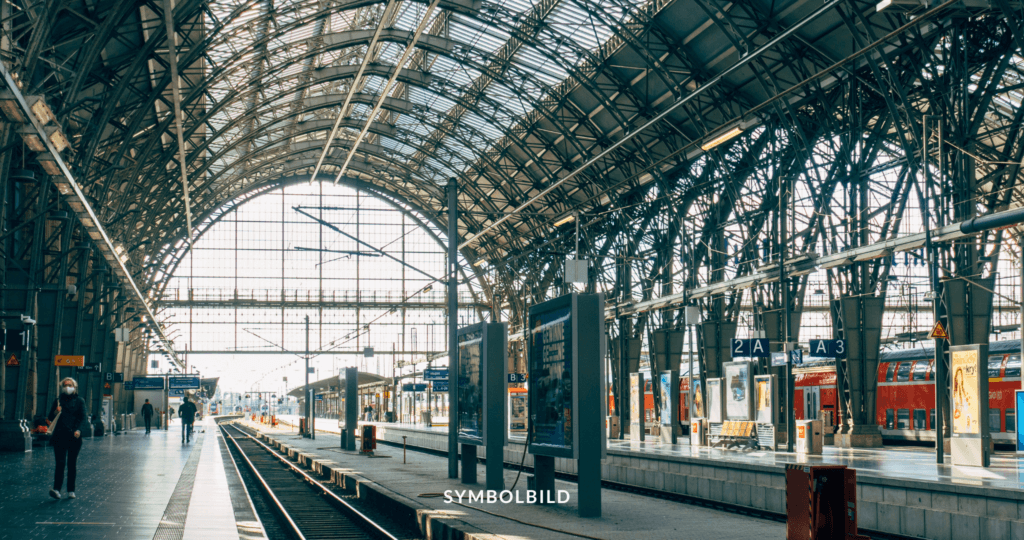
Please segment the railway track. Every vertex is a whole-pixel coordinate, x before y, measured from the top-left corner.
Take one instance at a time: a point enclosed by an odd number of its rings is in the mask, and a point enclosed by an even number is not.
[[[258,487],[266,496],[284,529],[293,537],[300,540],[330,539],[373,540],[398,540],[395,536],[347,502],[285,457],[240,429],[223,423],[220,427],[225,438],[238,452],[240,459],[235,459],[237,466],[250,470],[257,481]]]

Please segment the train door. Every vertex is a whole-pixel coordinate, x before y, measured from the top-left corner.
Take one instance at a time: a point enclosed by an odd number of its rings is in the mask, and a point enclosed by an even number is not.
[[[820,407],[821,406],[820,399],[821,390],[820,386],[804,387],[804,418],[807,420],[811,420],[818,419]]]

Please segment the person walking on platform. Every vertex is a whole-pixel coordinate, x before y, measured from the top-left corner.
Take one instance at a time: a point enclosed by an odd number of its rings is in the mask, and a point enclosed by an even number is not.
[[[147,398],[145,402],[140,411],[143,417],[145,425],[147,436],[151,431],[151,421],[154,413],[154,409]]]
[[[67,496],[72,499],[76,498],[74,491],[77,471],[77,459],[82,446],[81,425],[86,416],[86,403],[78,394],[77,382],[69,377],[63,379],[60,384],[61,392],[51,407],[48,417],[51,421],[56,421],[51,430],[51,446],[53,447],[56,460],[56,467],[53,487],[49,493],[52,498],[61,499],[60,493],[64,480],[65,464],[67,468]]]
[[[178,413],[182,420],[182,443],[190,442],[192,434],[192,428],[197,410],[196,406],[189,400],[188,396],[184,396],[182,405],[179,406]]]

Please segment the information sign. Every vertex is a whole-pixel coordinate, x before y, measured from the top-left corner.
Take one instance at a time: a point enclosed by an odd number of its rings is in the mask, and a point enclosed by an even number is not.
[[[531,381],[529,409],[533,425],[531,453],[559,457],[574,457],[573,408],[573,341],[572,296],[568,295],[531,307],[530,312],[530,326],[528,348],[529,377]]]
[[[54,359],[56,367],[77,367],[82,368],[85,364],[85,357],[80,355],[56,355]]]
[[[808,357],[813,358],[831,358],[842,359],[847,357],[847,343],[845,339],[818,339],[816,340],[809,340],[809,348]]]
[[[176,398],[181,398],[185,396],[185,389],[168,389],[168,397],[173,398],[178,397]]]
[[[448,369],[425,369],[423,372],[423,380],[428,382],[435,381],[447,381],[449,376]]]
[[[432,383],[432,390],[435,392],[449,392],[449,381],[436,381]],[[426,385],[422,385],[424,386],[424,392]]]
[[[458,403],[457,413],[458,417],[458,433],[460,442],[471,444],[482,445],[485,437],[483,415],[483,333],[481,325],[474,325],[459,331],[458,340],[459,360],[458,364],[459,384],[457,395]]]
[[[199,377],[169,377],[169,389],[200,389],[200,381]]]
[[[98,373],[101,371],[101,367],[99,363],[94,364],[86,364],[79,368],[79,372],[94,372]]]
[[[402,388],[403,392],[421,392],[426,391],[427,387],[426,383],[403,383]],[[437,389],[438,383],[434,383],[434,391],[441,391]]]
[[[126,381],[123,388],[126,390],[134,390],[134,382],[132,381]]]
[[[732,339],[732,357],[736,358],[741,357],[765,357],[769,356],[769,340],[766,338],[759,338],[755,339]]]
[[[135,390],[149,390],[153,389],[160,390],[164,389],[164,377],[135,377],[133,380],[133,385]]]

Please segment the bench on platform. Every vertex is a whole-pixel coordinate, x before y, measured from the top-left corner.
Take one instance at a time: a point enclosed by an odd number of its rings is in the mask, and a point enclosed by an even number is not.
[[[713,429],[711,435],[711,447],[722,446],[729,449],[740,447],[755,449],[759,449],[760,445],[758,441],[758,436],[755,422],[751,421],[725,421],[721,426],[721,430],[717,433]]]

